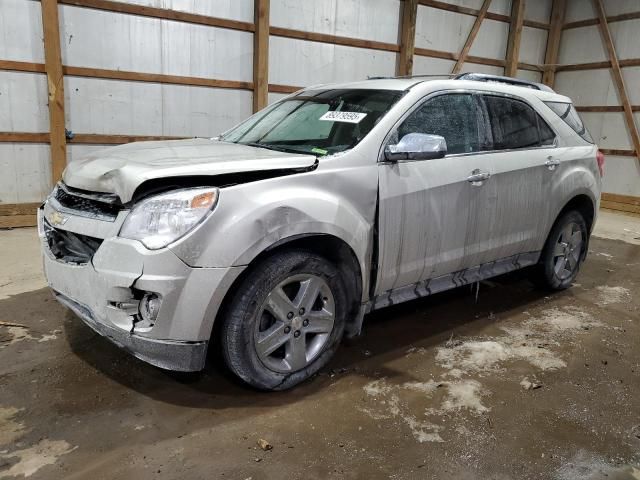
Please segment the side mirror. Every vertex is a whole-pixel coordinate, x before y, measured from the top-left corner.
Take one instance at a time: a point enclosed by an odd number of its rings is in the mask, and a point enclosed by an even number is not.
[[[385,160],[394,162],[405,160],[427,160],[441,158],[445,156],[447,152],[447,147],[445,138],[441,136],[421,133],[409,133],[403,137],[396,145],[387,145],[384,150]]]

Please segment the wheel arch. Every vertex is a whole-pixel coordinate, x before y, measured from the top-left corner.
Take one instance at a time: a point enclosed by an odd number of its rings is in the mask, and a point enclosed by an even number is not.
[[[258,264],[268,257],[280,252],[293,249],[304,250],[320,255],[335,264],[342,276],[345,283],[349,300],[349,310],[347,314],[347,331],[351,322],[356,322],[363,294],[363,273],[361,263],[352,247],[344,240],[334,235],[325,233],[310,233],[295,235],[281,239],[264,249],[250,261],[246,268],[232,283],[228,289],[216,313],[210,338],[214,345],[220,337],[219,330],[223,324],[221,320],[240,284],[248,277]]]

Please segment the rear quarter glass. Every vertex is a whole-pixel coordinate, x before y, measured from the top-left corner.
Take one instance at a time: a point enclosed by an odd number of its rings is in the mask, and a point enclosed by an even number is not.
[[[546,101],[545,104],[569,126],[582,138],[586,141],[593,144],[594,143],[593,139],[584,124],[573,104],[570,103]]]

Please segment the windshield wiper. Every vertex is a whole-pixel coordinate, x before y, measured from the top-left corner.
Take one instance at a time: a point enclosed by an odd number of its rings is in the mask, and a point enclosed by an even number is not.
[[[255,147],[261,148],[288,153],[304,154],[305,152],[299,150],[282,147],[275,146],[270,144],[266,144],[257,142],[237,142],[240,144]]]

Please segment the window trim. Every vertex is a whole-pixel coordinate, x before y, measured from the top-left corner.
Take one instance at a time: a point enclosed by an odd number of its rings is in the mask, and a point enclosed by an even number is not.
[[[519,101],[523,102],[533,110],[547,125],[555,135],[553,144],[533,147],[523,147],[511,149],[485,150],[452,154],[447,154],[444,158],[451,158],[474,155],[479,155],[530,150],[554,149],[558,147],[558,134],[556,130],[552,128],[533,105],[525,99],[516,95],[502,92],[495,92],[484,90],[480,90],[460,88],[434,91],[428,94],[418,100],[394,123],[385,136],[379,150],[378,159],[378,163],[383,164],[397,163],[386,160],[384,156],[384,150],[393,134],[399,127],[403,121],[426,102],[437,96],[451,94],[469,94],[473,96],[475,101],[481,105],[486,114],[487,113],[486,106],[479,96],[486,95],[510,98]],[[490,120],[483,115],[479,120],[481,123],[481,127],[488,131],[492,141],[493,147],[493,136],[490,124]],[[411,160],[404,163],[413,162],[420,162],[417,160]]]

